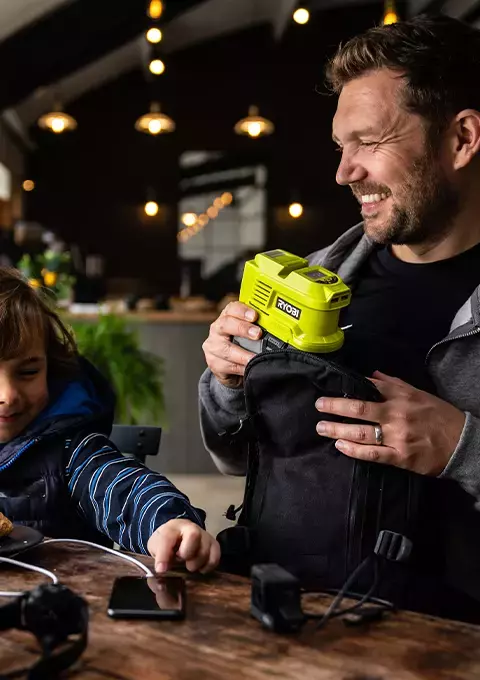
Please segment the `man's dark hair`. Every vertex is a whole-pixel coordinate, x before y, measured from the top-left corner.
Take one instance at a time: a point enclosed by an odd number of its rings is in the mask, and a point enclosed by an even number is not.
[[[430,132],[437,133],[444,131],[454,116],[462,110],[470,108],[480,111],[480,31],[460,21],[444,16],[432,16],[423,15],[387,26],[375,27],[341,45],[327,67],[327,82],[338,95],[348,82],[360,76],[379,69],[390,69],[399,73],[405,80],[404,99],[403,104],[410,111],[418,114],[426,119]]]

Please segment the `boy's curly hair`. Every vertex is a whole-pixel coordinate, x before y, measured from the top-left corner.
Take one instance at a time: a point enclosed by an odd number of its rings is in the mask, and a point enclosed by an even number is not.
[[[33,288],[17,269],[0,267],[0,360],[10,360],[28,352],[35,338],[44,336],[49,376],[65,377],[76,372],[78,364],[78,355],[76,343],[72,334],[63,323],[53,305],[42,290]]]

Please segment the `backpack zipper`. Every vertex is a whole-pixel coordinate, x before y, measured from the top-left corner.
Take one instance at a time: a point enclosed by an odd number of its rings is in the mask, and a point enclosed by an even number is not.
[[[303,356],[309,357],[311,359],[316,363],[321,364],[322,362],[316,354],[301,351],[294,348],[288,349],[278,350],[259,354],[256,356],[248,363],[244,378],[246,381],[251,366],[263,359],[267,357],[283,355],[286,353],[297,353]],[[352,377],[357,378],[364,386],[368,386],[370,389],[373,385],[372,382],[363,376],[363,375],[352,370],[348,373],[342,370],[342,368],[334,361],[327,359],[331,367],[340,375],[348,379]],[[321,357],[328,356],[328,353],[324,353]],[[344,397],[346,398],[349,396],[345,394]]]

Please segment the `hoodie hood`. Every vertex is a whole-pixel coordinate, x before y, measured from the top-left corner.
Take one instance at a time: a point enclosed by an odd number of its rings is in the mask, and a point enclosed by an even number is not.
[[[3,446],[0,451],[0,467],[10,463],[12,459],[17,457],[25,447],[29,447],[31,440],[65,433],[66,437],[71,436],[87,425],[93,425],[97,431],[110,435],[113,422],[115,403],[115,396],[109,383],[90,362],[83,357],[79,357],[79,374],[69,381],[57,381],[49,384],[50,399],[48,405],[30,425],[27,429],[14,439]]]
[[[80,374],[69,382],[53,383],[50,387],[50,398],[49,403],[32,425],[61,426],[63,420],[96,418],[101,419],[106,417],[112,420],[115,406],[115,399],[113,391],[109,383],[89,361],[80,356],[79,360]]]

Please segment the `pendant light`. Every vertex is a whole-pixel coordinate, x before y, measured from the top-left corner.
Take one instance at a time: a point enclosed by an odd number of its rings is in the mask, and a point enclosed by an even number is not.
[[[160,106],[158,102],[153,102],[150,108],[150,112],[141,116],[135,123],[135,129],[141,132],[153,135],[164,133],[172,133],[175,129],[175,122],[167,115],[161,112]]]
[[[305,7],[298,7],[294,12],[292,18],[297,24],[304,25],[309,21],[310,17],[309,10]]]
[[[146,215],[150,217],[154,217],[158,214],[159,210],[159,207],[157,202],[152,200],[146,202],[144,207],[144,211]]]
[[[49,130],[56,134],[62,133],[65,131],[71,131],[77,129],[77,121],[70,115],[62,111],[62,107],[56,105],[52,111],[42,115],[38,120],[38,124],[40,128]]]
[[[157,27],[153,27],[149,28],[146,33],[146,38],[149,43],[153,44],[157,44],[161,42],[163,36],[161,30]]]
[[[303,205],[298,202],[294,202],[289,205],[288,209],[289,213],[289,214],[292,218],[296,219],[302,216],[303,212]]]
[[[164,7],[164,3],[160,0],[150,0],[148,3],[147,14],[151,19],[158,20],[161,16],[163,12]]]
[[[384,25],[390,25],[399,22],[399,17],[396,11],[394,0],[385,0],[384,13],[382,23]]]
[[[248,116],[238,121],[234,127],[234,131],[238,134],[245,134],[253,138],[257,138],[261,136],[273,133],[274,129],[274,124],[267,119],[260,116],[258,107],[252,105],[249,107]]]

